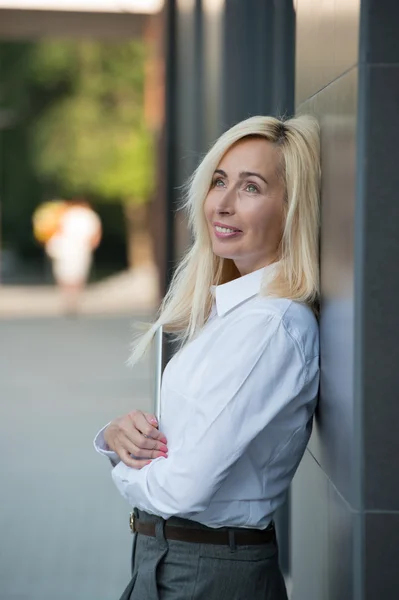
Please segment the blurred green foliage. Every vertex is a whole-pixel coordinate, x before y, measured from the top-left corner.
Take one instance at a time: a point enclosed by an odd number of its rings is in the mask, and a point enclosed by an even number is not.
[[[109,201],[115,199],[122,202],[145,203],[151,195],[154,180],[152,136],[144,124],[143,113],[144,67],[144,45],[136,40],[119,44],[108,44],[89,41],[80,43],[56,41],[37,44],[32,57],[32,73],[35,81],[48,88],[61,82],[68,84],[69,91],[49,108],[36,123],[34,135],[36,165],[39,173],[50,180],[57,182],[65,195],[89,195]]]
[[[2,202],[2,242],[28,255],[36,250],[31,229],[31,216],[34,209],[41,201],[56,197],[69,198],[83,196],[93,203],[111,203],[120,210],[123,205],[142,205],[150,199],[154,183],[154,167],[153,136],[144,123],[144,72],[146,46],[141,40],[114,42],[63,40],[44,40],[36,43],[12,42],[0,42],[0,190]],[[124,244],[125,228],[118,224],[120,241]],[[107,223],[103,224],[106,244]],[[115,225],[111,236],[115,245]],[[120,221],[119,212],[115,223]]]
[[[30,92],[30,80],[29,69],[32,43],[1,42],[0,47],[0,188],[1,210],[1,244],[17,249],[20,253],[27,254],[35,250],[31,224],[31,216],[34,209],[41,200],[42,189],[32,161],[30,147],[31,125],[41,103],[39,98],[35,98]]]

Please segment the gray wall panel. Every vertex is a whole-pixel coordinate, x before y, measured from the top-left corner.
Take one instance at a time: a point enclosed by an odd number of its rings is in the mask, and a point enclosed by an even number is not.
[[[360,28],[353,20],[356,16],[355,3],[297,1],[297,101],[301,112],[311,111],[318,116],[322,127],[322,215],[321,260],[322,299],[321,316],[321,391],[316,423],[307,454],[314,457],[313,463],[307,458],[299,471],[294,490],[303,503],[314,493],[310,503],[315,516],[303,508],[294,513],[293,532],[313,532],[312,521],[325,514],[330,521],[311,538],[317,567],[322,574],[317,576],[320,600],[397,598],[397,559],[399,548],[399,482],[393,463],[399,451],[397,428],[399,417],[399,370],[397,366],[399,351],[399,319],[397,308],[399,281],[396,275],[399,255],[399,204],[396,199],[399,181],[397,141],[399,130],[399,39],[397,35],[399,3],[391,1],[361,0]],[[302,600],[314,597],[313,583],[305,581],[314,573],[308,552],[301,554],[293,545],[294,590],[296,573],[302,586]],[[332,21],[336,26],[333,43],[328,28],[323,30],[323,10],[336,9]],[[351,69],[351,61],[358,62],[353,50],[359,32],[360,63]],[[341,34],[352,31],[352,47]],[[327,556],[327,581],[319,581],[325,576]],[[320,71],[324,59],[329,64]]]
[[[358,59],[358,28],[360,5],[360,0],[330,0],[321,2],[317,0],[295,0],[297,26],[296,31],[296,105],[300,104],[357,63]]]
[[[367,509],[399,510],[399,478],[392,476],[392,462],[399,454],[399,438],[396,425],[399,418],[399,377],[398,360],[399,344],[398,340],[399,320],[397,301],[399,294],[398,264],[399,250],[399,204],[398,200],[399,178],[397,143],[399,131],[399,66],[386,65],[382,66],[365,66],[365,88],[368,92],[364,120],[367,125],[364,148],[362,153],[364,185],[364,210],[366,215],[364,226],[362,313],[362,343],[364,423],[365,481],[365,505]],[[387,89],[390,93],[380,93]]]
[[[293,593],[292,600],[351,600],[355,598],[352,564],[359,518],[359,514],[352,511],[349,505],[342,497],[308,451],[304,457],[293,482],[291,508],[292,522],[291,541]],[[317,490],[317,494],[309,494],[309,490]]]
[[[354,559],[359,551],[359,533],[362,515],[354,510],[338,492],[333,483],[329,479],[328,496],[329,513],[328,518],[328,596],[328,600],[356,600],[360,598],[354,575]]]
[[[294,600],[360,600],[362,580],[356,577],[359,564],[362,517],[361,484],[359,462],[361,431],[361,420],[355,394],[354,249],[358,117],[358,42],[360,2],[297,0],[296,99],[297,112],[316,114],[321,126],[322,177],[321,214],[321,311],[320,320],[321,366],[320,398],[313,432],[306,455],[295,478],[292,497],[292,563]],[[300,546],[303,539],[308,540],[305,552]]]
[[[321,367],[320,399],[314,431],[309,447],[315,457],[339,491],[354,506],[359,507],[360,485],[354,466],[355,449],[353,431],[356,425],[354,417],[353,390],[353,267],[355,184],[357,100],[357,68],[353,68],[299,107],[298,112],[316,114],[322,126],[322,196],[321,219],[322,228],[321,249],[321,268],[322,308],[320,321]]]
[[[330,60],[334,65],[334,76],[338,77],[343,73],[358,63],[359,53],[359,40],[360,18],[361,0],[329,0],[326,2],[322,0],[321,5],[333,5],[333,8],[329,10],[326,18],[334,21],[334,42],[333,47],[330,51]],[[324,47],[329,50],[324,41],[322,41]]]
[[[304,456],[293,481],[291,492],[291,528],[292,600],[329,600],[328,589],[328,578],[329,562],[328,549],[329,521],[328,517],[329,507],[329,486],[327,477],[307,450]],[[317,495],[308,491],[317,489]]]
[[[399,595],[397,577],[399,549],[399,513],[386,513],[384,514],[367,514],[365,532],[365,566],[364,571],[365,583],[364,587],[365,591],[364,600],[374,600],[378,598],[385,600],[397,600]]]

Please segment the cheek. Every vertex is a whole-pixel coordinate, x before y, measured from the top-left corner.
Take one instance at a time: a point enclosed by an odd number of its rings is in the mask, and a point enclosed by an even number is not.
[[[256,210],[247,215],[247,222],[251,231],[257,238],[262,238],[270,236],[270,233],[274,231],[278,234],[280,232],[282,220],[282,212],[280,206],[268,206],[260,210]]]
[[[209,222],[211,221],[213,213],[213,205],[211,195],[210,197],[209,193],[204,202],[203,209],[206,220]]]

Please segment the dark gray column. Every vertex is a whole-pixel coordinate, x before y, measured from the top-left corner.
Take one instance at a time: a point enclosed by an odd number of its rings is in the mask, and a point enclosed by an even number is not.
[[[173,10],[174,17],[167,20],[169,35],[168,75],[166,83],[168,92],[167,128],[168,142],[167,146],[171,151],[168,157],[169,181],[173,181],[173,185],[168,184],[168,220],[176,208],[181,192],[180,187],[198,164],[202,155],[222,132],[235,123],[251,115],[292,113],[293,104],[294,68],[294,10],[291,0],[264,0],[176,0],[167,4],[169,13]],[[181,256],[189,242],[185,217],[177,214],[168,225],[173,241],[173,259],[171,264]]]
[[[273,33],[273,70],[272,93],[272,100],[271,113],[277,116],[290,115],[294,112],[295,84],[295,13],[292,0],[278,0],[273,2],[274,9],[272,35]],[[262,76],[263,72],[258,74]]]
[[[262,2],[255,0],[226,0],[224,25],[223,98],[223,120],[226,128],[240,120],[256,114],[271,114],[279,116],[293,111],[294,97],[294,78],[295,20],[292,0],[266,0]]]
[[[165,69],[165,127],[164,136],[165,170],[164,184],[166,211],[165,209],[166,230],[165,247],[165,269],[166,273],[165,282],[165,289],[168,285],[171,278],[175,260],[174,243],[174,219],[175,197],[176,175],[176,150],[177,146],[176,133],[176,123],[177,119],[176,114],[176,66],[177,44],[178,42],[176,34],[176,4],[175,0],[168,0],[165,7],[165,28],[166,32],[165,37],[166,60]]]
[[[176,118],[174,134],[176,141],[176,148],[175,165],[176,179],[174,192],[176,209],[182,194],[181,187],[192,173],[199,162],[199,134],[201,130],[202,112],[203,108],[199,91],[201,83],[201,66],[200,27],[201,15],[196,0],[176,0],[176,42],[177,46],[176,59]],[[190,241],[185,213],[177,212],[175,216],[175,227],[174,250],[176,259],[180,258]]]
[[[399,289],[398,267],[399,253],[399,211],[398,192],[399,188],[398,149],[399,121],[399,4],[394,0],[363,0],[360,45],[358,187],[356,263],[357,359],[357,401],[360,405],[363,426],[361,438],[362,455],[361,459],[364,542],[363,599],[370,600],[377,598],[396,600],[399,596],[397,576],[399,549],[399,478],[396,463],[399,452],[398,424],[399,420],[399,313],[397,309]]]
[[[165,188],[166,208],[166,236],[165,261],[167,269],[166,287],[168,285],[177,262],[181,257],[190,241],[186,215],[177,210],[182,196],[182,186],[199,162],[203,128],[202,55],[202,13],[201,0],[167,0],[165,24],[167,37],[165,82],[166,88],[166,142],[165,146],[166,174]],[[172,344],[165,344],[165,362],[173,354],[174,349]]]

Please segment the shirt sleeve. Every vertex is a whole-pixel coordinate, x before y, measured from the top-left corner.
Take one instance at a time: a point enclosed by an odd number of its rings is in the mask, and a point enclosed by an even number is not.
[[[134,470],[121,462],[112,470],[112,477],[119,491],[131,505],[166,519],[174,515],[192,516],[205,510],[233,466],[256,436],[271,425],[274,419],[285,411],[292,415],[292,405],[301,393],[307,379],[305,357],[298,342],[289,334],[278,317],[266,317],[263,313],[246,315],[232,328],[225,328],[206,350],[205,358],[198,367],[198,372],[192,374],[193,385],[190,390],[190,396],[184,396],[181,392],[168,389],[168,402],[178,401],[184,403],[187,419],[182,435],[172,445],[168,442],[169,452],[168,458],[159,457],[140,470]],[[170,372],[167,380],[173,379]]]
[[[113,451],[111,451],[105,441],[104,436],[104,430],[108,427],[109,423],[101,429],[96,436],[93,443],[96,451],[101,454],[109,458],[113,466],[116,466],[120,461],[118,454]]]

